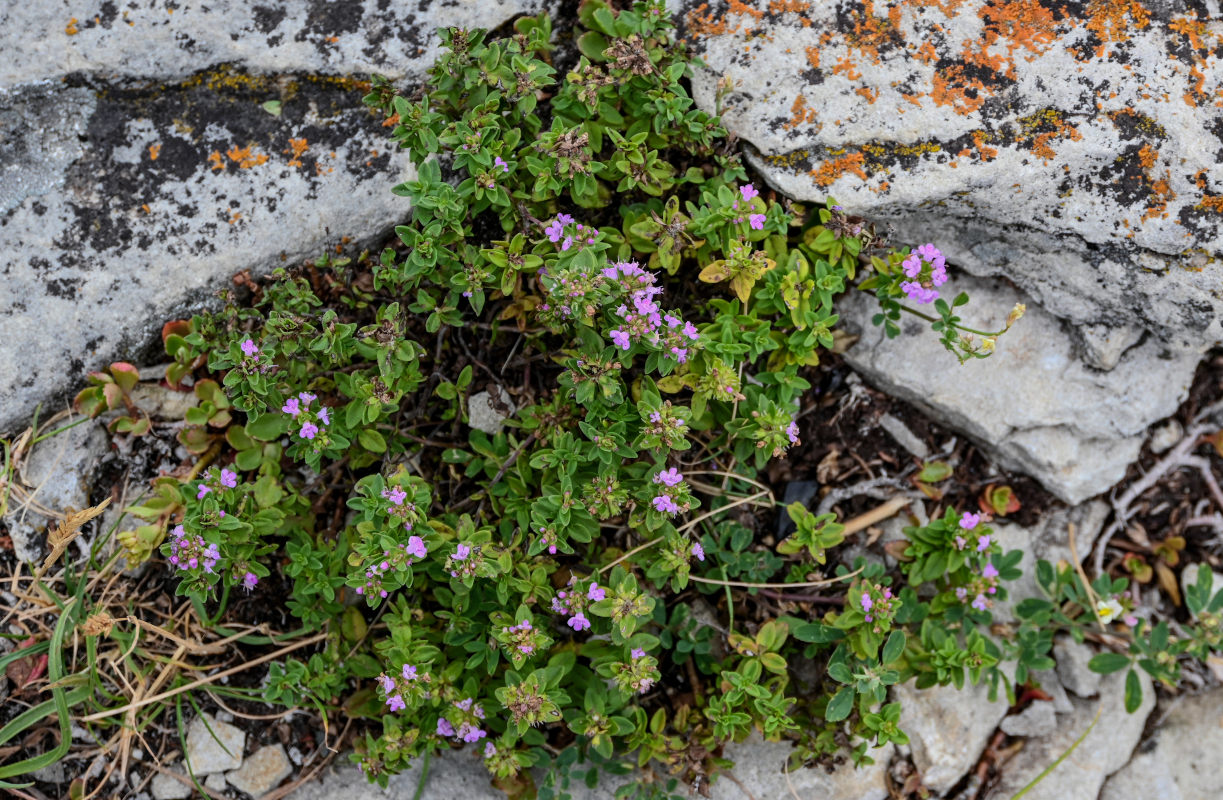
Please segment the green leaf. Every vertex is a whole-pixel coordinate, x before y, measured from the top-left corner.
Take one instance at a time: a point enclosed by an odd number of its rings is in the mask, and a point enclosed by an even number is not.
[[[838,722],[847,718],[852,710],[855,693],[852,687],[842,687],[829,703],[825,713],[825,719],[829,722]]]
[[[1121,670],[1130,665],[1131,659],[1127,656],[1119,653],[1107,652],[1102,652],[1092,657],[1088,664],[1089,669],[1094,672],[1102,674],[1110,674]]]
[[[1133,713],[1138,709],[1142,702],[1142,698],[1143,694],[1141,685],[1136,670],[1130,669],[1126,676],[1125,693],[1125,707],[1128,713]]]
[[[926,483],[935,483],[948,479],[953,473],[953,469],[947,462],[941,461],[936,461],[925,464],[916,479]]]
[[[385,452],[387,448],[386,442],[383,436],[377,431],[371,428],[365,428],[358,435],[358,442],[367,450],[371,452],[380,453]]]
[[[898,659],[904,651],[906,640],[904,632],[897,630],[891,633],[884,646],[881,660],[884,665],[890,664]]]

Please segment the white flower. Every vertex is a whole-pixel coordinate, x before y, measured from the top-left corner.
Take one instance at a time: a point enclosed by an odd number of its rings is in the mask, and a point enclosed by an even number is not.
[[[1119,617],[1123,613],[1123,609],[1120,603],[1114,598],[1107,601],[1102,600],[1097,603],[1096,612],[1099,619],[1102,623],[1107,624]]]

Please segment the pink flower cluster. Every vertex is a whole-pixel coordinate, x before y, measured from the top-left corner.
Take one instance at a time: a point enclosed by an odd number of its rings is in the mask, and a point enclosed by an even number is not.
[[[598,586],[597,582],[592,582],[585,595],[574,588],[577,581],[576,576],[571,576],[566,590],[559,590],[552,600],[551,606],[552,612],[569,617],[566,624],[576,632],[590,629],[591,623],[584,613],[590,602],[596,602],[605,598],[605,589]]]
[[[979,575],[975,575],[966,586],[957,587],[955,591],[957,598],[962,602],[968,602],[968,598],[972,596],[971,606],[978,611],[985,611],[993,604],[987,596],[996,594],[999,573],[992,563],[986,563]]]
[[[890,588],[880,585],[863,584],[859,587],[860,591],[851,593],[851,599],[854,594],[858,594],[858,601],[865,615],[865,622],[873,622],[877,620],[881,622],[889,621],[894,611],[893,606],[894,596]]]
[[[180,523],[171,531],[170,538],[171,555],[168,561],[179,570],[191,570],[202,569],[204,573],[212,574],[220,558],[218,546],[214,543],[207,543],[202,536],[187,534]]]
[[[675,313],[665,312],[653,299],[664,291],[656,284],[657,278],[655,274],[643,269],[635,262],[616,262],[603,269],[601,274],[608,280],[617,283],[628,295],[629,303],[623,303],[614,311],[621,321],[609,334],[613,344],[623,350],[629,350],[634,342],[643,342],[667,354],[681,364],[687,361],[691,350],[700,338],[699,332],[691,322],[686,322]]]
[[[393,677],[383,673],[377,679],[386,697],[386,704],[392,712],[403,710],[407,705],[402,695],[429,697],[429,693],[426,687],[430,680],[429,674],[419,674],[416,666],[404,663],[399,676]]]
[[[236,488],[238,480],[238,476],[236,472],[227,468],[222,468],[218,473],[213,469],[212,477],[218,480],[220,488]],[[201,482],[197,488],[197,500],[203,499],[208,494],[214,490],[209,482]]]
[[[560,251],[568,251],[575,243],[579,246],[593,244],[599,234],[598,229],[575,222],[574,218],[567,214],[560,214],[544,229],[544,233],[551,242],[560,244]],[[570,224],[575,227],[569,229]]]
[[[954,543],[957,550],[963,550],[971,545],[977,553],[985,553],[990,547],[993,540],[990,534],[971,533],[976,529],[983,518],[983,514],[974,514],[970,512],[964,512],[959,523],[961,533],[954,536]]]
[[[322,428],[330,424],[329,408],[321,405],[317,412],[311,412],[309,406],[317,397],[314,393],[302,392],[295,397],[288,398],[282,408],[282,412],[293,416],[301,425],[298,436],[305,440],[314,440]]]
[[[429,552],[420,536],[411,535],[407,544],[400,544],[383,552],[383,558],[365,569],[365,582],[354,589],[358,595],[370,595],[375,593],[380,597],[387,598],[388,592],[384,587],[384,578],[390,571],[400,571],[425,558]]]
[[[754,198],[760,195],[757,189],[750,183],[739,188],[742,201],[746,206]],[[747,213],[747,220],[750,226],[754,230],[762,230],[767,218],[765,214],[753,213]],[[742,213],[733,219],[734,224],[741,224],[745,218]],[[732,206],[733,211],[739,211],[740,207],[740,201],[736,201]]]
[[[947,281],[945,258],[941,251],[930,242],[920,246],[906,257],[901,266],[906,277],[911,279],[900,284],[901,289],[916,302],[925,304],[933,302],[940,295],[936,289]]]
[[[403,521],[404,530],[411,531],[415,522],[423,517],[415,503],[407,500],[408,494],[401,486],[389,486],[381,491],[381,496],[389,502],[386,511],[390,517]]]
[[[650,501],[656,512],[672,515],[679,513],[681,509],[680,505],[676,503],[674,497],[679,492],[678,488],[683,481],[683,475],[674,467],[661,471],[654,475],[653,482],[661,486],[660,493]]]
[[[468,743],[473,743],[487,736],[487,732],[480,727],[479,720],[485,719],[485,713],[482,707],[474,702],[474,697],[453,702],[453,706],[461,713],[459,726],[457,730],[449,719],[445,717],[439,717],[437,722],[436,731],[439,736],[453,737]]]

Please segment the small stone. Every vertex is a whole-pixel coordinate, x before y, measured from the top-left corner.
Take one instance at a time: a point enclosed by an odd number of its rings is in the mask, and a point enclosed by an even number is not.
[[[892,687],[892,699],[901,704],[902,714],[900,725],[909,734],[914,763],[922,773],[923,785],[938,796],[953,787],[975,765],[1009,706],[1003,692],[993,701],[989,701],[989,686],[983,683],[958,689],[953,686],[937,686],[918,690],[910,683]]]
[[[1170,419],[1153,429],[1149,444],[1152,453],[1157,454],[1165,452],[1180,442],[1184,435],[1184,429],[1180,422],[1174,419]]]
[[[857,768],[848,760],[829,771],[821,768],[789,770],[788,776],[782,769],[792,749],[788,742],[766,742],[754,731],[744,742],[727,744],[725,756],[734,761],[733,774],[741,785],[748,787],[757,798],[792,798],[795,792],[801,798],[841,798],[857,800],[885,800],[888,796],[886,773],[894,752],[893,744],[869,752],[874,764]],[[745,796],[739,785],[724,778],[715,781],[711,788],[711,800],[742,800]],[[590,800],[599,796],[592,793]]]
[[[1040,689],[1050,696],[1054,709],[1058,713],[1067,713],[1073,710],[1073,706],[1055,671],[1051,670],[1030,673],[1030,680],[1038,685]]]
[[[215,719],[205,714],[195,718],[189,726],[186,745],[186,756],[192,771],[198,776],[236,769],[242,765],[246,733],[230,724]]]
[[[893,437],[905,450],[923,461],[929,457],[929,450],[925,443],[920,439],[898,418],[890,414],[884,414],[879,418],[878,425]]]
[[[224,774],[220,773],[213,773],[204,780],[204,785],[209,789],[218,792],[223,792],[227,788],[228,783]]]
[[[36,780],[55,784],[63,783],[65,779],[65,773],[62,761],[58,761],[31,773]]]
[[[240,769],[227,773],[226,778],[230,784],[253,797],[258,798],[272,789],[292,773],[292,768],[282,744],[263,747],[247,758]]]
[[[796,502],[808,507],[818,494],[819,485],[818,481],[804,480],[795,480],[787,483],[783,494],[783,505],[789,505]],[[788,536],[796,530],[796,526],[787,512],[783,509],[778,512],[776,525],[778,539]]]
[[[1036,700],[1021,712],[1015,715],[1004,717],[1000,725],[1001,730],[1008,735],[1023,737],[1035,737],[1048,735],[1054,731],[1057,724],[1054,703],[1050,701]]]
[[[152,777],[151,786],[152,796],[158,800],[183,800],[190,797],[192,793],[192,787],[170,775],[160,772]]]
[[[1057,674],[1063,686],[1069,691],[1081,697],[1086,698],[1094,696],[1099,691],[1102,675],[1088,669],[1088,663],[1094,654],[1093,650],[1085,644],[1078,644],[1068,637],[1063,636],[1056,638],[1053,649],[1053,656],[1057,663],[1056,668]]]
[[[132,390],[130,396],[134,403],[154,419],[176,421],[183,420],[188,410],[199,405],[199,397],[192,391],[181,391],[169,388],[158,383],[138,383]]]
[[[501,411],[494,405],[493,398],[489,391],[483,391],[471,396],[468,401],[468,414],[470,427],[493,436],[501,430],[504,420],[515,412],[515,406],[504,390],[499,387],[494,387],[501,404],[508,409],[508,413]]]

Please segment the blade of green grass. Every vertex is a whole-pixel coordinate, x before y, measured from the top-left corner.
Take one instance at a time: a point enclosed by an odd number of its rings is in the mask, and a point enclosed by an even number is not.
[[[1018,800],[1052,772],[1067,758],[1072,754],[1091,732],[1099,720],[1103,707],[1102,702],[1092,722],[1082,734],[1052,763],[1034,779],[1011,798],[1011,800]]]

